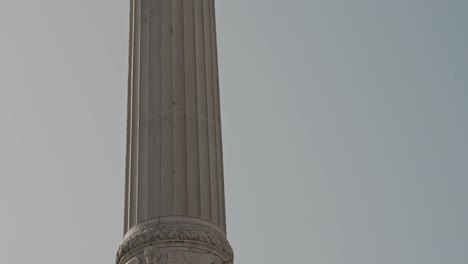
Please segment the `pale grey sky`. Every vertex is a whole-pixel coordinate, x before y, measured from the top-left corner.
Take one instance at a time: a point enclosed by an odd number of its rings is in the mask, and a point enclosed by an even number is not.
[[[236,263],[405,264],[465,264],[468,259],[468,47],[468,0],[237,0],[217,2],[217,12],[228,225],[228,235],[236,254]],[[51,264],[114,263],[115,252],[122,238],[128,26],[128,1],[98,0],[25,0],[1,2],[0,7],[0,129],[0,224],[3,228],[0,244],[1,263],[16,264],[24,263]]]

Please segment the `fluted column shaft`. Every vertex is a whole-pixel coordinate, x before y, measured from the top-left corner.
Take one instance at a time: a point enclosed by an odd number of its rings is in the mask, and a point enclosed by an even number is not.
[[[127,144],[124,232],[128,238],[135,227],[164,217],[188,217],[205,221],[225,235],[226,227],[223,172],[218,69],[214,0],[130,0],[130,23]]]
[[[130,66],[129,75],[126,192],[125,221],[125,232],[134,225],[156,217],[179,215],[196,217],[209,221],[225,230],[225,218],[219,94],[214,7],[214,0],[132,0],[131,5]]]

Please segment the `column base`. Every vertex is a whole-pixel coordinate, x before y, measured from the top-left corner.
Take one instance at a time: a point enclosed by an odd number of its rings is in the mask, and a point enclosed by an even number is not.
[[[137,225],[130,229],[125,236],[123,242],[118,251],[116,261],[117,264],[229,264],[233,263],[233,251],[223,232],[215,225],[202,219],[179,216],[171,217],[160,217]]]

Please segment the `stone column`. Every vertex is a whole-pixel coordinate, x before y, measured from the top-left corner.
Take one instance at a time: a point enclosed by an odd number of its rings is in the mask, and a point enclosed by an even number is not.
[[[130,0],[130,35],[126,178],[124,230],[124,240],[117,253],[117,264],[180,264],[184,263],[203,264],[214,264],[233,263],[233,252],[226,238],[226,219],[225,212],[219,89],[214,0]]]

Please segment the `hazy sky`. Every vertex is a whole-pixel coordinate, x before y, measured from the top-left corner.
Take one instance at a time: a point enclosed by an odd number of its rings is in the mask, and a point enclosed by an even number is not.
[[[228,227],[228,237],[235,250],[237,264],[303,263],[322,264],[466,264],[468,256],[468,0],[218,0],[217,11]],[[123,214],[128,26],[128,0],[21,0],[0,3],[0,224],[2,228],[0,243],[0,262],[11,264],[52,264],[114,263],[115,252],[122,239]]]

